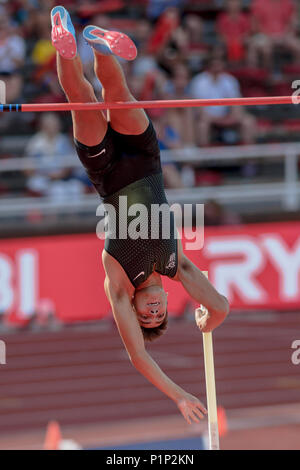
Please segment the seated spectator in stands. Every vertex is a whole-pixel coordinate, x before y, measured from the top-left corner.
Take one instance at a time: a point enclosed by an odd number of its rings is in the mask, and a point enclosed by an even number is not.
[[[187,0],[149,0],[147,11],[148,16],[153,20],[156,20],[167,8],[172,7],[182,7],[186,1]]]
[[[200,16],[195,14],[190,13],[185,16],[182,23],[184,31],[186,35],[189,49],[197,48],[201,47],[201,44],[204,40],[203,36],[204,30],[204,25],[202,20]]]
[[[170,110],[169,111],[169,122],[176,133],[178,134],[181,145],[195,147],[196,143],[195,128],[194,124],[195,118],[195,113],[193,108],[175,108]],[[190,91],[191,76],[187,66],[184,62],[180,62],[173,66],[170,80],[167,82],[165,99],[187,99],[191,98]]]
[[[149,40],[152,34],[153,27],[150,21],[146,18],[140,17],[137,22],[134,29],[131,34],[132,39],[133,38],[139,52],[140,54],[140,51],[146,49]]]
[[[254,117],[246,112],[243,107],[210,106],[205,108],[199,108],[198,114],[199,120],[197,126],[198,144],[201,146],[208,146],[211,142],[211,134],[214,127],[222,130],[230,128],[240,128],[241,141],[246,144],[251,144],[255,142],[256,124]],[[224,71],[224,61],[219,58],[211,58],[208,64],[207,70],[195,76],[192,81],[191,86],[191,94],[193,98],[208,99],[237,98],[241,96],[239,83],[236,78]]]
[[[70,4],[71,10],[76,10],[76,13],[83,22],[95,15],[99,14],[103,14],[112,13],[123,9],[126,5],[125,0],[76,0],[74,3],[74,0],[67,0]],[[64,0],[64,4],[67,2]]]
[[[241,62],[245,56],[245,49],[251,29],[251,22],[248,14],[242,12],[241,0],[226,0],[226,11],[218,15],[217,20],[216,28],[219,35],[226,45],[228,61],[232,62]]]
[[[35,65],[41,66],[50,62],[51,59],[56,55],[56,51],[52,44],[51,39],[51,25],[49,22],[49,11],[37,11],[36,14],[36,24],[35,33],[37,36],[31,55],[31,57]]]
[[[25,150],[25,155],[36,159],[47,158],[44,166],[33,171],[27,171],[28,180],[27,181],[27,189],[32,195],[39,196],[46,196],[57,199],[62,199],[66,197],[73,197],[80,196],[84,191],[84,184],[75,175],[72,170],[60,167],[62,162],[67,158],[74,154],[73,146],[68,137],[60,132],[60,121],[58,116],[53,113],[46,113],[41,116],[40,125],[40,130],[34,135],[30,139]]]
[[[157,63],[155,70],[148,72],[145,76],[137,75],[133,74],[133,78],[138,76],[141,80],[139,84],[140,92],[137,97],[141,100],[155,100],[166,99],[166,92],[168,80],[168,77],[165,71],[160,68]],[[163,108],[154,108],[148,110],[148,113],[151,118],[156,118],[163,115],[165,111]],[[134,85],[135,79],[130,81],[131,87],[133,82]],[[134,74],[136,69],[133,68]]]
[[[10,103],[16,102],[21,92],[23,81],[21,73],[25,58],[25,44],[24,40],[19,32],[17,27],[12,25],[11,19],[4,8],[2,7],[0,11],[0,71],[1,79],[5,81],[6,85],[7,102]]]
[[[155,25],[147,45],[147,54],[155,56],[156,59],[165,70],[170,70],[175,62],[182,57],[181,47],[179,44],[183,38],[181,33],[180,22],[180,11],[176,8],[167,8],[161,16]]]
[[[158,67],[155,55],[150,53],[149,48],[152,36],[152,32],[153,28],[149,20],[143,18],[138,21],[135,29],[133,32],[133,38],[138,50],[138,55],[136,59],[131,63],[132,72],[134,76],[138,76],[140,78],[144,78],[146,75],[156,71]]]
[[[163,110],[163,114],[156,118],[152,117],[156,129],[161,150],[179,150],[188,147],[196,147],[196,142],[194,120],[194,111],[190,108],[171,109]],[[161,81],[162,88],[161,92],[162,98],[173,99],[182,99],[190,97],[189,92],[190,77],[188,67],[183,63],[177,63],[172,72],[170,80],[166,82]],[[184,165],[184,167],[180,167],[172,161],[172,155],[168,155],[167,159],[163,158],[163,170],[166,186],[169,188],[193,187],[195,183],[195,178],[194,169],[188,165]]]
[[[185,48],[184,52],[185,56],[185,60],[188,62],[191,72],[195,72],[200,69],[203,65],[203,63],[207,56],[208,52],[208,46],[205,41],[204,34],[204,25],[202,20],[200,16],[192,13],[186,15],[183,19],[182,24],[182,29],[185,36]]]
[[[26,81],[26,85],[23,89],[23,94],[22,98],[24,101],[28,99],[32,102],[59,102],[65,99],[57,80],[56,63],[56,52],[51,43],[51,26],[49,23],[49,11],[53,2],[52,0],[34,1],[22,1],[22,5],[17,6],[14,16],[20,24],[26,41],[27,55],[25,65]]]
[[[161,17],[156,26],[156,31],[160,34],[153,34],[153,44],[161,44],[161,49],[156,49],[159,53],[156,57],[161,65],[167,70],[171,70],[178,61],[183,61],[187,62],[192,72],[199,70],[203,64],[203,60],[207,57],[208,47],[204,40],[204,30],[203,23],[199,15],[193,14],[189,14],[182,20],[178,9],[174,8],[169,8]]]
[[[152,121],[157,134],[160,150],[170,150],[180,148],[182,148],[182,143],[180,142],[180,138],[178,134],[170,124],[170,112],[167,111],[163,116],[158,118],[152,116]],[[172,158],[169,154],[166,158],[165,154],[162,159],[162,166],[164,179],[166,188],[171,189],[183,188],[183,182],[181,176],[179,167],[172,160]]]
[[[251,5],[252,17],[252,22],[254,35],[249,44],[249,61],[252,66],[257,66],[259,62],[259,57],[261,57],[263,66],[273,69],[272,58],[274,47],[279,46],[292,53],[296,61],[300,61],[300,42],[297,36],[298,17],[295,2],[292,0],[254,0]]]

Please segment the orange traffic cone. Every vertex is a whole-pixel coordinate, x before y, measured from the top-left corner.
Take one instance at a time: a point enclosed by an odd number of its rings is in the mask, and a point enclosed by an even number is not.
[[[220,406],[219,406],[217,410],[218,424],[219,436],[221,437],[226,435],[228,431],[228,426],[226,413],[224,408]]]
[[[44,443],[44,450],[58,450],[62,437],[60,427],[58,422],[54,421],[50,421],[48,424]]]

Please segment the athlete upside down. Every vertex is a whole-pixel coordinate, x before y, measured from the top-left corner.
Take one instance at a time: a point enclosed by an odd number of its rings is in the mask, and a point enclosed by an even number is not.
[[[132,364],[153,384],[174,401],[188,422],[198,421],[207,413],[203,404],[195,397],[185,391],[166,376],[145,349],[145,340],[152,340],[162,334],[167,324],[167,295],[162,286],[161,275],[167,276],[176,282],[180,282],[192,298],[207,309],[204,315],[199,314],[195,321],[202,332],[211,331],[223,322],[229,312],[228,300],[218,293],[204,275],[184,254],[180,240],[176,240],[174,218],[170,212],[170,238],[146,239],[126,239],[107,237],[102,256],[106,277],[104,286],[119,332]],[[72,111],[74,141],[79,157],[95,187],[105,203],[112,204],[118,213],[120,196],[126,196],[130,204],[141,203],[150,208],[152,204],[162,204],[167,202],[164,190],[159,149],[154,129],[143,109],[109,110],[107,117],[100,111]],[[110,32],[94,26],[87,26],[83,32],[84,39],[93,49],[95,62],[95,72],[103,87],[103,97],[106,102],[134,101],[126,82],[122,67],[115,56],[132,61],[136,56],[136,48],[132,41],[122,33]],[[81,61],[77,51],[75,32],[69,15],[65,8],[58,6],[51,11],[52,31],[52,42],[57,51],[57,68],[59,80],[69,102],[97,102],[93,88],[84,76]]]

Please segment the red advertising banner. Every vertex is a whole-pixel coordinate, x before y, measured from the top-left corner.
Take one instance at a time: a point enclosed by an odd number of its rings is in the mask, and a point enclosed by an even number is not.
[[[103,289],[104,273],[101,262],[101,254],[103,247],[103,241],[98,239],[95,234],[83,234],[18,239],[0,240],[0,314],[5,314],[15,319],[29,318],[36,310],[53,309],[58,317],[64,322],[102,318],[110,314],[110,308]],[[205,228],[204,247],[200,250],[185,250],[186,254],[200,269],[209,271],[209,278],[218,290],[228,297],[232,309],[271,309],[284,310],[300,308],[300,222],[282,223]],[[191,300],[180,284],[164,277],[164,285],[169,294],[169,315],[180,315]],[[186,239],[182,239],[184,248]]]

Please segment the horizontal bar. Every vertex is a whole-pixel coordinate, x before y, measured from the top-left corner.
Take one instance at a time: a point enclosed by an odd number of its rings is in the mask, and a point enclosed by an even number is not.
[[[170,108],[198,107],[213,106],[249,106],[268,105],[291,104],[298,104],[298,96],[278,96],[276,97],[262,97],[240,98],[208,99],[165,100],[141,101],[123,102],[105,103],[101,102],[91,103],[59,103],[25,104],[12,104],[0,105],[0,112],[24,112],[65,111],[80,110],[84,111],[91,110],[120,109],[131,109]]]

